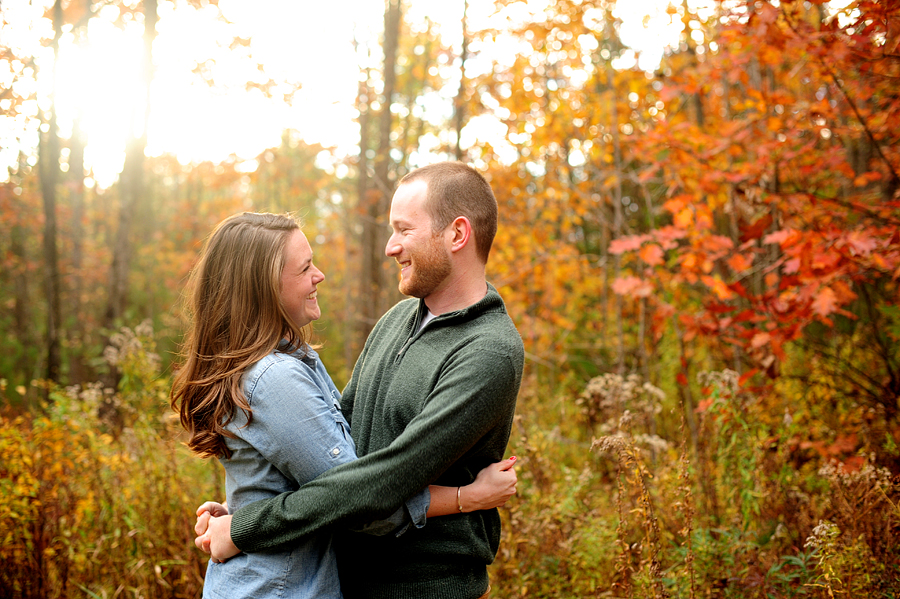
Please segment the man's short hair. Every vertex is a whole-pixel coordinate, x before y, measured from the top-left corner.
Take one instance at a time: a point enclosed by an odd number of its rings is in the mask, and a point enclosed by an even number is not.
[[[456,217],[465,216],[470,222],[474,232],[477,255],[483,263],[487,262],[492,243],[497,231],[498,215],[497,202],[489,184],[483,176],[470,166],[460,162],[440,162],[417,169],[409,173],[401,179],[400,185],[420,180],[427,184],[427,191],[425,207],[432,219],[432,228],[434,232],[443,231]]]

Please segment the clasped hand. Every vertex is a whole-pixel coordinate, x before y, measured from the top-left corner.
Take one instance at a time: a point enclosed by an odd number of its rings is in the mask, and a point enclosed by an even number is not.
[[[230,531],[232,516],[228,514],[228,510],[225,505],[214,502],[206,502],[197,509],[197,519],[194,529],[196,534],[195,543],[197,548],[211,555],[212,562],[221,563],[241,552],[232,541]]]

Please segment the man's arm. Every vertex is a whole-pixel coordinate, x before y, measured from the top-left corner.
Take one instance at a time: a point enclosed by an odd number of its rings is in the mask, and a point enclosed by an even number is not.
[[[516,493],[517,476],[513,469],[517,460],[515,455],[506,460],[490,464],[479,472],[474,482],[466,486],[452,487],[432,485],[428,488],[430,499],[427,506],[426,518],[431,518],[490,509],[504,505],[509,498]],[[239,549],[232,543],[230,531],[231,519],[226,506],[213,502],[206,502],[197,509],[196,536],[195,545],[207,553],[211,553],[214,561],[223,561],[239,553]],[[400,523],[389,519],[382,521],[376,521],[358,532],[380,535],[396,532]],[[399,508],[393,516],[397,515],[403,508]]]
[[[284,546],[303,536],[337,526],[351,526],[390,514],[406,499],[436,479],[497,426],[507,426],[512,416],[519,382],[518,370],[509,356],[485,351],[468,354],[449,363],[422,410],[391,445],[352,462],[333,468],[293,493],[287,493],[251,504],[237,511],[230,523],[230,532],[237,546],[247,552]],[[458,389],[469,389],[468,393],[462,396]],[[214,548],[217,533],[213,530],[212,535]]]

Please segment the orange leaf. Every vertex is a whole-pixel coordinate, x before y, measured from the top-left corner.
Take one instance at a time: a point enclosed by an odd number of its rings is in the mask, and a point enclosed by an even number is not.
[[[792,231],[789,229],[782,230],[776,231],[767,235],[763,239],[763,244],[782,244],[791,235]]]
[[[711,289],[720,300],[725,300],[733,298],[734,294],[728,287],[719,277],[705,276],[701,276],[701,281]]]
[[[751,341],[751,347],[758,348],[768,344],[771,339],[771,335],[765,332],[761,332],[754,335]]]
[[[749,260],[742,254],[735,254],[729,258],[727,262],[730,268],[734,271],[739,273],[748,270],[752,264],[751,260]]]
[[[652,294],[652,286],[646,281],[634,276],[617,277],[612,286],[613,291],[619,295],[629,295],[637,297],[646,297]]]
[[[714,402],[714,398],[707,398],[698,402],[698,406],[695,408],[695,412],[701,413],[706,411]]]
[[[648,235],[633,235],[619,238],[610,242],[609,248],[609,252],[615,255],[639,249],[643,242],[650,238]]]
[[[784,265],[784,270],[785,274],[793,274],[797,273],[800,269],[802,263],[800,258],[792,258],[794,259],[787,260]]]
[[[647,264],[651,266],[656,266],[661,264],[664,262],[663,258],[664,254],[661,248],[655,244],[650,244],[641,248],[639,255],[642,260]]]
[[[815,313],[824,318],[835,311],[837,307],[837,299],[833,290],[830,287],[824,286],[819,289],[818,293],[813,301],[812,308]]]
[[[855,254],[867,256],[878,246],[877,241],[863,232],[859,231],[851,231],[847,237],[847,241]]]

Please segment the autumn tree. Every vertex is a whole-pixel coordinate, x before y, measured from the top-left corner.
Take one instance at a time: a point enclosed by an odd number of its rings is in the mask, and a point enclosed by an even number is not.
[[[659,179],[666,189],[665,217],[672,224],[650,234],[622,239],[613,251],[635,257],[652,252],[659,257],[648,271],[634,266],[636,277],[619,283],[626,296],[650,288],[653,297],[665,297],[666,289],[677,290],[682,300],[667,302],[687,338],[701,338],[747,376],[755,372],[801,380],[812,392],[843,397],[892,421],[897,414],[897,357],[894,334],[897,294],[897,140],[895,123],[900,106],[892,89],[899,63],[883,46],[896,10],[879,3],[859,2],[832,16],[816,5],[751,3],[720,9],[706,22],[690,19],[703,45],[671,56],[662,67],[668,81],[659,94],[664,106],[655,118],[661,123],[640,140],[644,153],[654,159],[644,170],[647,180]],[[684,109],[702,98],[700,110]],[[802,364],[794,362],[799,351],[806,356]]]

